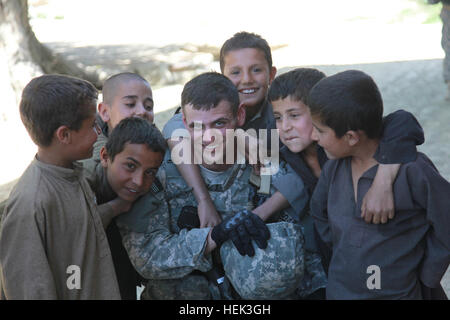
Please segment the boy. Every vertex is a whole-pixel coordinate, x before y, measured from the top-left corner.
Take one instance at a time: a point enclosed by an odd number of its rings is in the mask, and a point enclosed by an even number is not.
[[[279,129],[280,139],[283,144],[280,150],[281,157],[290,164],[303,181],[307,188],[309,197],[312,195],[324,163],[328,160],[322,148],[311,139],[312,123],[306,102],[309,92],[315,84],[325,77],[324,73],[316,69],[308,68],[297,68],[279,76],[273,81],[269,91],[268,98],[271,103],[277,128]],[[423,133],[414,116],[407,112],[400,110],[387,116],[384,120],[383,134],[387,136],[400,136],[402,131],[406,131],[411,135],[421,137]],[[416,159],[416,149],[414,141],[402,141],[396,143],[397,149],[403,145],[401,152],[397,152],[389,161],[406,162]],[[372,221],[366,202],[368,197],[364,197],[361,212],[361,216],[368,222]],[[375,215],[373,223],[387,223],[389,216],[386,212],[379,217],[379,221]],[[312,224],[312,220],[308,213],[309,205],[301,215],[306,217],[305,224]],[[328,257],[326,250],[322,247],[324,256]],[[389,143],[384,141],[381,146],[385,146]],[[314,239],[313,233],[308,239]],[[393,213],[389,215],[392,219]]]
[[[0,237],[0,265],[1,299],[120,299],[119,289],[104,228],[104,217],[113,216],[114,201],[98,209],[95,201],[95,197],[83,175],[82,167],[75,160],[88,158],[92,156],[93,145],[99,132],[95,117],[97,90],[88,81],[61,75],[45,75],[33,79],[23,90],[20,106],[21,118],[31,138],[38,146],[37,156],[30,164],[11,193],[5,209]]]
[[[103,182],[103,196],[112,198],[119,197],[131,203],[149,191],[155,179],[157,171],[161,164],[166,148],[166,143],[158,129],[154,125],[143,119],[139,118],[130,117],[124,119],[118,123],[111,133],[105,146],[100,149],[100,155],[102,170],[97,179]]]
[[[137,74],[126,72],[113,75],[106,80],[102,89],[103,101],[99,104],[97,120],[101,125],[101,132],[94,146],[93,158],[83,161],[84,168],[87,169],[90,184],[96,194],[99,205],[113,199],[117,195],[113,192],[104,189],[105,183],[98,178],[102,176],[102,167],[100,163],[100,151],[107,141],[109,134],[121,120],[130,117],[139,117],[153,124],[154,117],[154,105],[151,87],[147,81]],[[136,300],[136,285],[140,282],[139,277],[130,262],[127,254],[122,244],[121,238],[114,219],[107,226],[106,232],[111,251],[119,285],[122,299],[125,300]]]
[[[378,163],[374,158],[381,138],[383,106],[381,95],[373,79],[360,71],[350,70],[322,79],[313,87],[308,98],[313,124],[313,137],[331,160],[324,167],[311,201],[311,210],[320,236],[333,250],[328,275],[327,299],[422,299],[430,289],[439,288],[440,281],[448,266],[450,259],[450,221],[449,202],[450,185],[438,172],[430,160],[423,154],[419,152],[416,160],[402,165],[393,186],[396,215],[387,225],[367,225],[358,214],[363,197],[373,182]]]

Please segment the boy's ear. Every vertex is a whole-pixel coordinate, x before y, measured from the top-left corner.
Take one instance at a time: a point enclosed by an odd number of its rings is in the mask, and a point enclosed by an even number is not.
[[[109,107],[106,103],[102,102],[98,105],[98,112],[102,120],[107,124],[110,119]]]
[[[69,144],[71,141],[71,130],[66,126],[64,125],[57,128],[54,134],[54,136],[60,143],[65,144]]]
[[[188,128],[187,121],[185,115],[185,114],[182,110],[182,120],[185,127]]]
[[[100,151],[100,158],[102,167],[107,168],[108,164],[109,155],[108,154],[105,146],[103,146]]]
[[[273,65],[270,71],[270,76],[269,85],[271,84],[275,77],[277,72],[277,68],[274,66]]]
[[[237,127],[241,127],[244,125],[246,117],[246,110],[245,105],[242,101],[239,106],[237,112]]]
[[[352,147],[358,143],[360,139],[360,136],[358,132],[356,131],[350,130],[346,132],[345,137],[349,146]]]

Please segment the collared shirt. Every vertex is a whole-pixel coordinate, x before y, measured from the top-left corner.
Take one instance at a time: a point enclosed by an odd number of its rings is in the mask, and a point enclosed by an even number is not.
[[[378,165],[367,170],[357,182],[357,200],[354,195],[351,166],[351,158],[329,161],[325,166],[311,201],[311,211],[318,231],[322,239],[331,247],[333,252],[328,273],[327,299],[421,299],[420,282],[431,288],[437,287],[450,262],[450,184],[438,172],[432,163],[425,155],[418,153],[417,159],[401,166],[393,186],[395,209],[395,217],[386,224],[367,224],[360,216],[362,199],[372,184]]]
[[[108,243],[100,216],[95,201],[95,197],[83,175],[82,167],[76,164],[74,170],[46,164],[34,159],[26,170],[11,193],[4,215],[0,238],[0,278],[2,299],[121,299]]]

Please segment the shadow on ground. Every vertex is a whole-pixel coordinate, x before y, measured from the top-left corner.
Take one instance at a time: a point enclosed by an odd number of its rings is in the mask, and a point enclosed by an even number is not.
[[[95,46],[75,46],[70,43],[54,42],[44,43],[54,52],[63,56],[68,60],[76,63],[84,68],[98,70],[104,73],[104,78],[113,74],[126,71],[138,73],[150,81],[153,87],[158,87],[185,82],[200,72],[210,71],[214,63],[218,61],[219,57],[219,48],[205,45],[183,44],[172,44],[162,47],[157,47],[144,44],[111,45]]]

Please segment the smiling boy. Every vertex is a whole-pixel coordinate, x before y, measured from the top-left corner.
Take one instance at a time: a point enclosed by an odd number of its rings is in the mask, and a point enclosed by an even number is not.
[[[101,164],[104,169],[104,175],[107,181],[107,185],[116,196],[131,203],[144,194],[148,192],[155,179],[158,169],[162,161],[166,146],[166,144],[159,130],[153,125],[140,118],[125,118],[115,127],[106,144],[100,151]]]

